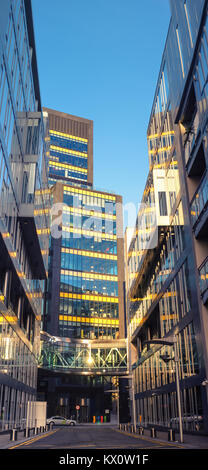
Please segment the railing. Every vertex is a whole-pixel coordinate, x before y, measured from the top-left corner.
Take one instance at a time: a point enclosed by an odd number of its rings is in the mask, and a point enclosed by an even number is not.
[[[194,226],[200,216],[206,208],[207,207],[208,199],[208,184],[207,171],[198,189],[197,193],[196,193],[191,205],[191,214],[192,222],[193,226]]]
[[[188,161],[190,158],[197,139],[199,128],[199,115],[200,114],[196,113],[195,117],[191,126],[190,132],[187,132],[188,135],[187,138],[185,145],[185,161],[187,165]]]
[[[207,258],[203,265],[199,268],[199,285],[201,294],[203,294],[208,287],[208,258]]]

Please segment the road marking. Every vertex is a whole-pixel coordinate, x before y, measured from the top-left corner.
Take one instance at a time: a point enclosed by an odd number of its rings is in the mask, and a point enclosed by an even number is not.
[[[156,441],[150,438],[141,436],[133,435],[130,433],[116,429],[113,430],[117,432],[118,432],[124,435],[129,435],[127,436],[133,437],[137,439],[145,440],[146,441],[159,444],[161,446],[166,446],[166,445],[171,447],[184,448],[184,446],[182,445],[166,442]]]
[[[64,447],[67,448],[73,449],[77,448],[81,448],[92,447],[96,447],[96,445],[94,444],[79,444],[81,445],[76,445],[72,447],[70,446]]]
[[[50,432],[40,436],[38,436],[34,438],[27,441],[25,441],[14,446],[8,448],[10,449],[14,449],[21,446],[26,445],[30,445],[32,443],[45,437],[47,437],[57,432],[60,429],[55,429],[57,430],[54,430]]]

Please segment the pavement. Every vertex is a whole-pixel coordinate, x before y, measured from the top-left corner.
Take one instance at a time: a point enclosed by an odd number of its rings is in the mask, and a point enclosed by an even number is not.
[[[177,443],[183,448],[186,449],[207,449],[208,451],[208,435],[193,434],[184,433],[183,438],[183,443],[180,443],[180,435],[176,431],[175,436],[175,441],[172,441],[172,444]],[[136,436],[142,439],[145,441],[145,436],[149,441],[151,438],[152,442],[158,442],[156,441],[162,442],[170,444],[170,442],[168,439],[168,432],[167,430],[163,431],[159,430],[161,431],[156,430],[156,437],[151,437],[151,433],[150,429],[144,429],[144,433],[141,437],[137,431]],[[129,435],[134,436],[135,434],[131,432],[127,431],[120,430],[118,431]]]
[[[171,443],[168,440],[168,431],[156,431],[156,437],[151,437],[150,429],[144,429],[144,433],[141,437],[138,432],[136,434],[129,431],[120,430],[117,425],[111,425],[110,423],[102,424],[88,424],[82,424],[77,426],[91,426],[108,427],[113,428],[118,432],[134,437],[135,436],[145,442],[145,438],[148,438],[148,442],[150,439],[156,443],[157,441],[161,443],[162,442],[169,444]],[[180,447],[186,449],[208,449],[208,436],[197,434],[184,434],[184,442],[180,443],[179,435],[177,432],[175,435],[175,441],[171,442],[174,444],[174,442],[180,444]],[[22,443],[31,440],[38,436],[31,433],[31,436],[26,438],[23,431],[19,431],[17,435],[17,440],[13,441],[10,438],[10,433],[4,434],[0,432],[0,449],[8,449]],[[40,436],[53,434],[55,430],[50,430],[37,434]],[[56,427],[53,429],[57,429]]]

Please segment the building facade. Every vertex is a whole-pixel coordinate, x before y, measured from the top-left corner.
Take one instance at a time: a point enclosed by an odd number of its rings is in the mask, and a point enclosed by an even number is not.
[[[47,144],[44,137],[47,132],[47,122],[42,116],[31,7],[31,2],[21,0],[13,1],[3,0],[1,4],[0,27],[0,215],[0,302],[1,306],[0,321],[0,425],[2,430],[17,425],[21,425],[26,416],[28,401],[36,400],[37,386],[37,371],[40,340],[40,328],[43,305],[42,299],[47,275],[48,251],[48,218],[46,209],[49,203],[47,172]]]
[[[73,185],[78,183],[83,184],[93,185],[93,121],[54,110],[46,108],[43,108],[44,113],[48,114],[49,126],[50,148],[49,173],[49,184],[50,186],[54,185],[57,181],[61,181],[65,183],[69,182]]]
[[[86,420],[95,415],[104,415],[109,406],[104,406],[105,401],[103,397],[105,382],[108,389],[115,371],[119,369],[121,374],[127,371],[127,353],[124,324],[124,258],[122,212],[122,196],[98,190],[93,187],[93,122],[89,120],[45,108],[44,113],[48,115],[50,140],[49,173],[49,184],[51,188],[51,228],[49,262],[49,273],[46,306],[43,322],[43,331],[56,339],[52,346],[45,340],[42,358],[42,366],[57,372],[62,371],[62,375],[57,379],[59,384],[59,400],[54,404],[51,388],[58,390],[55,385],[56,379],[43,379],[44,371],[40,372],[40,381],[47,389],[45,393],[51,413],[59,413],[64,412],[68,415],[76,414],[75,405],[80,405],[80,418]],[[96,399],[92,391],[91,380],[101,388]],[[87,383],[83,391],[83,374],[88,374]],[[74,373],[79,375],[69,377],[68,383],[64,374]],[[98,399],[97,412],[93,406]],[[106,375],[105,379],[101,378],[100,374]],[[95,378],[91,376],[94,369]],[[59,381],[63,381],[62,387]]]
[[[153,103],[147,134],[149,157],[149,172],[133,236],[128,247],[126,242],[126,273],[128,288],[128,329],[133,351],[133,363],[137,420],[146,424],[179,427],[179,417],[176,390],[175,365],[173,348],[167,345],[151,344],[151,340],[164,339],[176,337],[179,355],[180,384],[183,424],[184,431],[208,432],[207,382],[207,346],[207,258],[208,254],[207,221],[207,189],[208,185],[207,172],[207,86],[208,68],[207,1],[200,0],[196,2],[180,0],[170,2],[172,13]]]

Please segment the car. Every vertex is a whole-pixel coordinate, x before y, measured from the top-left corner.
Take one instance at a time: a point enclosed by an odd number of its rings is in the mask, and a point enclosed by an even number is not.
[[[76,425],[76,421],[72,419],[68,419],[64,417],[60,416],[55,416],[48,418],[46,421],[47,424],[60,425],[65,425],[74,426]]]
[[[186,422],[190,423],[195,422],[199,422],[203,421],[203,416],[187,414],[187,415],[182,416],[182,422],[186,423]],[[171,423],[179,423],[179,417],[175,417],[170,419]]]

